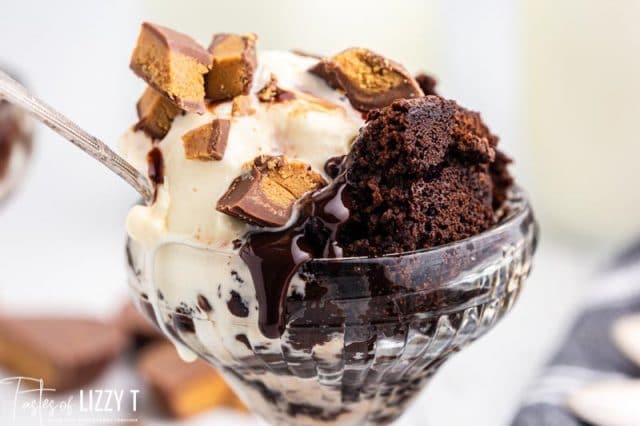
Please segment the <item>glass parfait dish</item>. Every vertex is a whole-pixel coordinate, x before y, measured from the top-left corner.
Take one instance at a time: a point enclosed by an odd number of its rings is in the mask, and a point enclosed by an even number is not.
[[[525,195],[517,188],[512,192],[504,218],[492,229],[470,238],[428,250],[371,258],[314,259],[302,265],[291,282],[284,306],[284,331],[279,338],[266,338],[257,326],[260,309],[250,276],[237,251],[221,252],[176,241],[167,241],[153,250],[145,250],[130,238],[127,246],[129,283],[138,307],[170,337],[184,356],[197,355],[218,368],[243,401],[257,414],[273,424],[311,425],[324,424],[349,425],[385,425],[397,419],[447,358],[489,330],[513,306],[529,273],[537,239],[538,228]]]

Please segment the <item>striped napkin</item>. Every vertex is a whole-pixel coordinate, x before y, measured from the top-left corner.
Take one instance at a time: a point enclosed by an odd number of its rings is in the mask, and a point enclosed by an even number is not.
[[[588,385],[609,380],[614,381],[627,378],[640,378],[640,367],[632,362],[620,352],[612,342],[611,331],[613,324],[619,319],[628,315],[640,313],[640,243],[627,251],[601,273],[597,283],[589,293],[583,311],[579,314],[566,339],[539,377],[526,392],[520,408],[512,422],[512,426],[574,426],[591,424],[578,419],[567,406],[568,398]]]

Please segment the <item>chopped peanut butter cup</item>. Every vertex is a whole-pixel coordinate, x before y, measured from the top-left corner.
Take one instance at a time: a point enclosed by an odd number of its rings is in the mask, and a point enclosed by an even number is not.
[[[291,214],[293,204],[306,193],[324,186],[326,182],[322,176],[311,169],[310,165],[297,161],[289,161],[281,156],[259,156],[253,162],[248,171],[234,180],[227,191],[218,202],[217,210],[255,225],[273,227],[284,226],[287,222]]]
[[[205,111],[204,96],[204,76],[211,66],[211,55],[189,36],[161,26],[149,23],[143,23],[131,60],[130,66],[132,70],[149,84],[164,94],[183,110],[202,113]]]
[[[182,137],[186,159],[205,160],[222,160],[226,149],[230,125],[230,121],[225,119],[214,119],[213,121],[188,132]]]
[[[211,69],[206,76],[206,98],[215,101],[229,100],[238,95],[249,93],[250,88],[257,62],[255,45],[257,37],[253,34],[243,35],[222,33],[214,35],[209,50],[213,57]]]
[[[137,112],[139,120],[135,126],[135,130],[141,130],[153,139],[162,139],[167,134],[171,127],[174,118],[181,113],[181,109],[158,91],[151,87],[147,87],[137,104]]]
[[[332,87],[344,90],[348,99],[355,108],[362,111],[368,111],[386,106],[397,99],[423,96],[423,92],[417,82],[401,65],[367,49],[361,48],[350,48],[330,58],[324,59],[308,71],[322,78]]]

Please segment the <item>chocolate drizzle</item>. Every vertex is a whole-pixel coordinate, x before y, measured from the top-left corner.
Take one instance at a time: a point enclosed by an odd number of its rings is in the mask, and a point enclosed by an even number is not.
[[[164,184],[164,165],[163,156],[161,150],[157,147],[153,147],[149,152],[147,156],[148,168],[148,174],[149,178],[154,184],[159,185]]]
[[[349,217],[349,210],[342,197],[346,185],[343,173],[327,187],[308,196],[300,202],[298,218],[293,225],[284,230],[272,232],[262,231],[249,234],[245,243],[240,251],[240,256],[248,267],[252,275],[259,307],[259,325],[262,332],[266,337],[277,338],[283,333],[285,324],[285,304],[290,282],[300,266],[312,259],[319,258],[335,258],[342,257],[342,249],[335,239],[340,227]]]
[[[328,159],[324,166],[324,170],[326,174],[330,177],[335,179],[340,173],[342,169],[342,164],[347,156],[336,156]]]

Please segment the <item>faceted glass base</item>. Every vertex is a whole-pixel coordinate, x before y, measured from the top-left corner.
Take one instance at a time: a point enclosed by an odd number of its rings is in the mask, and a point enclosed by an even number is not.
[[[236,253],[221,253],[193,247],[172,251],[172,259],[180,255],[200,258],[196,273],[204,275],[200,283],[195,275],[177,285],[171,269],[163,269],[169,261],[157,252],[152,257],[133,242],[129,242],[130,283],[139,307],[179,344],[205,359],[220,370],[248,406],[272,424],[285,425],[335,424],[340,425],[385,425],[396,419],[448,357],[489,330],[514,304],[529,273],[536,244],[537,228],[530,208],[520,192],[515,192],[511,200],[509,214],[498,226],[478,236],[434,249],[376,258],[324,259],[314,260],[304,265],[293,282],[286,302],[286,328],[280,339],[266,339],[257,327],[251,282],[238,282],[246,312],[233,310],[234,294],[223,285],[214,285],[222,264],[240,266]],[[155,290],[161,297],[149,296]]]

